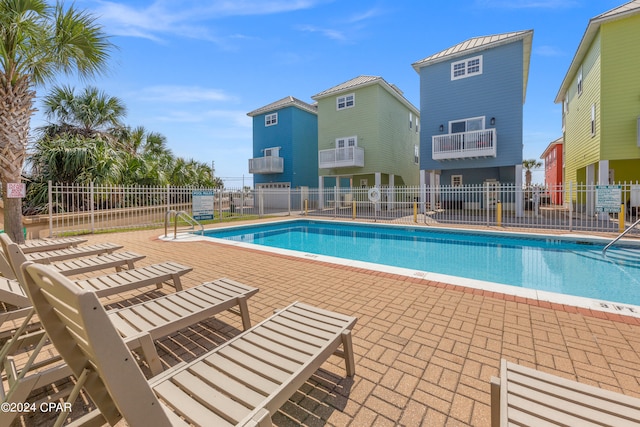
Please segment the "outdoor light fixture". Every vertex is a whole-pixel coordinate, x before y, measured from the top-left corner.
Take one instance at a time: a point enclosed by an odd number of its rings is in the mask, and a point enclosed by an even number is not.
[[[439,131],[442,132],[444,131],[444,126],[442,123],[439,127]]]
[[[490,120],[490,125],[495,125],[496,120],[495,117],[492,117]]]

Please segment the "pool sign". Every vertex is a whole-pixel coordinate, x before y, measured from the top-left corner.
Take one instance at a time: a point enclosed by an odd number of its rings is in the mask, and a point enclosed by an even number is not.
[[[210,220],[214,218],[214,190],[194,190],[192,193],[192,206],[193,218],[197,220]]]
[[[25,198],[26,196],[26,183],[7,183],[7,198]]]
[[[622,193],[620,185],[596,185],[596,212],[601,213],[619,213],[621,207]]]

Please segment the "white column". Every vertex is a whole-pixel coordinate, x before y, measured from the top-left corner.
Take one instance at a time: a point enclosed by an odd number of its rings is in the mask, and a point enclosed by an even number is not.
[[[593,215],[595,211],[595,164],[591,164],[586,166],[586,184],[587,186],[585,190],[586,194],[586,207],[585,205],[587,215]]]
[[[387,209],[391,211],[394,207],[395,201],[395,187],[394,183],[395,179],[395,175],[393,174],[389,174],[389,184],[387,202]]]
[[[324,206],[324,178],[323,176],[319,176],[318,187],[318,208],[323,210]]]
[[[376,186],[379,190],[381,187],[381,173],[379,172],[375,172],[375,188]],[[379,202],[375,204],[375,209],[376,211],[380,211],[380,209],[381,203]]]
[[[523,193],[522,189],[523,185],[523,169],[522,164],[517,164],[519,165],[515,165],[515,188],[516,194],[515,205],[516,217],[524,217],[523,202]]]
[[[598,164],[598,185],[610,185],[609,178],[609,160],[601,160]],[[598,220],[609,220],[609,213],[598,213]]]
[[[438,186],[436,175],[436,171],[432,169],[429,173],[429,183],[428,181],[429,189],[429,196],[430,210],[435,212],[436,208],[436,200],[437,196]]]
[[[420,170],[419,175],[419,185],[420,187],[419,192],[420,196],[418,201],[420,206],[420,211],[423,215],[426,211],[426,176],[427,170]]]

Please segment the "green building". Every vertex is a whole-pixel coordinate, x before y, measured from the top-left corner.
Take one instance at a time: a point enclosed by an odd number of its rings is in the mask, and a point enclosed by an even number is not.
[[[562,103],[562,120],[564,139],[564,182],[605,185],[614,183],[640,180],[640,0],[634,0],[591,19],[555,99],[555,103]]]
[[[398,88],[388,83],[382,77],[368,76],[360,76],[319,93],[311,98],[317,101],[318,115],[318,143],[319,187],[324,188],[335,185],[352,187],[411,186],[419,184],[419,110],[406,99]]]

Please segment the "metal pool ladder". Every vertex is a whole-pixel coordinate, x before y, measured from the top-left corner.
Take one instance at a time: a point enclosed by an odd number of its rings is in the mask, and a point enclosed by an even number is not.
[[[610,246],[611,246],[624,236],[628,232],[633,228],[640,223],[640,219],[639,219],[631,225],[626,229],[619,235],[608,244],[606,245],[602,251],[602,252],[603,257]]]
[[[191,216],[185,211],[168,210],[165,215],[165,238],[168,234],[168,227],[171,217],[174,221],[174,240],[177,236],[177,230],[179,217],[183,217],[185,222],[191,226],[191,230],[194,230],[196,226],[199,226],[201,235],[204,235],[204,227],[195,219]]]

